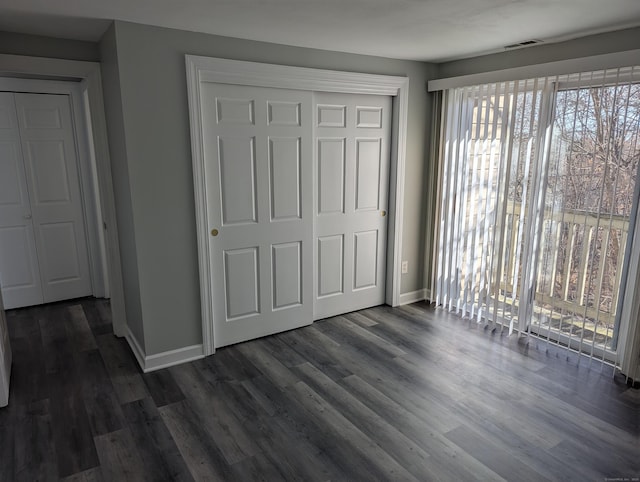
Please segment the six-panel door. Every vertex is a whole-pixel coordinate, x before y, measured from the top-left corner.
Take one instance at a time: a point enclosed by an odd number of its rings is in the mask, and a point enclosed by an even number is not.
[[[385,283],[387,222],[390,145],[391,98],[382,96],[345,94],[314,93],[316,177],[315,230],[314,256],[316,280],[314,318],[319,319],[385,303]]]
[[[6,307],[11,308],[85,296],[92,293],[75,143],[69,97],[65,95],[1,93],[0,101],[0,175],[0,278]]]
[[[209,238],[210,265],[214,307],[214,344],[219,347],[306,325],[312,321],[312,212],[312,130],[310,93],[281,89],[271,89],[204,83],[202,87],[202,115],[208,223],[211,234]]]

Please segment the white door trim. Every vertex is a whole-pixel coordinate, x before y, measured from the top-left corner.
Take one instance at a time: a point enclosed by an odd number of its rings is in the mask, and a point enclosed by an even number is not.
[[[99,208],[101,212],[101,220],[107,228],[105,240],[107,261],[108,287],[104,293],[110,297],[114,333],[118,336],[125,336],[126,318],[122,277],[115,211],[115,206],[103,98],[100,63],[92,62],[47,58],[0,54],[0,76],[24,78],[44,78],[52,80],[79,80],[80,103],[77,107],[83,114],[75,120],[83,123],[82,130],[90,134],[87,147],[95,174],[95,180],[98,188]]]
[[[213,329],[212,289],[209,270],[210,262],[205,185],[204,155],[201,135],[202,129],[202,115],[200,109],[200,85],[204,82],[328,92],[386,95],[393,97],[393,110],[391,152],[387,265],[386,302],[395,307],[400,303],[400,260],[402,243],[403,193],[405,166],[409,79],[405,77],[367,74],[296,67],[187,55],[185,55],[189,106],[196,215],[204,355],[214,354]]]

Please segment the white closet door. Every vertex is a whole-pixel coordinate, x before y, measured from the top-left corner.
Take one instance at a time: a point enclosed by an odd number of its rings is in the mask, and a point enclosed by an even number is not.
[[[312,130],[311,93],[297,91],[202,83],[202,113],[207,207],[210,235],[210,266],[214,308],[214,344],[219,347],[306,325],[312,322],[312,231],[313,227],[312,194]]]
[[[68,95],[15,94],[15,98],[31,211],[44,302],[48,302],[90,295],[92,291],[90,277],[84,220],[73,125]]]
[[[13,93],[0,92],[0,284],[6,309],[43,303],[43,299],[29,197],[23,161],[22,150]]]
[[[314,318],[319,319],[384,303],[387,233],[387,212],[389,178],[391,98],[385,96],[314,93],[316,166],[315,235],[314,256],[316,279],[315,285]]]

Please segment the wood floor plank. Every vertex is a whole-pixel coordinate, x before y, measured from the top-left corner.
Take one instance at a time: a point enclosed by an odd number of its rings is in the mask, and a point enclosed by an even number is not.
[[[208,384],[201,372],[190,365],[180,365],[170,369],[186,398],[201,416],[200,420],[212,435],[216,444],[224,455],[225,459],[229,464],[233,464],[243,459],[259,453],[259,449],[246,433],[241,423],[232,413],[230,409],[218,395],[215,389]]]
[[[140,370],[136,363],[132,353],[124,340],[118,339],[111,334],[97,336],[96,341],[106,368],[109,374],[116,393],[121,404],[127,403],[145,398],[150,395],[142,378]]]
[[[400,464],[417,479],[421,479],[429,470],[431,456],[418,444],[406,436],[394,426],[394,421],[379,415],[342,387],[326,376],[310,363],[298,366],[297,370],[302,376],[302,380],[321,396],[368,437],[373,440],[387,454]]]
[[[336,472],[337,476],[329,477],[330,480],[381,480],[382,475],[370,467],[366,459],[359,453],[353,451],[349,443],[324,424],[323,420],[314,413],[309,411],[299,403],[299,396],[289,388],[282,390],[276,387],[263,377],[259,377],[250,381],[260,391],[273,402],[276,409],[276,415],[272,417],[272,422],[280,433],[288,437],[290,441],[289,445],[306,451],[302,461],[313,454],[318,462],[322,463],[325,469],[317,473]]]
[[[495,417],[486,417],[481,410],[474,410],[477,406],[473,404],[473,409],[466,413],[460,408],[461,416],[465,418],[467,425],[483,439],[491,440],[500,452],[509,455],[532,469],[543,477],[550,480],[582,481],[593,479],[594,474],[580,465],[576,466],[569,466],[562,458],[558,458],[554,452],[554,448],[557,444],[550,445],[547,441],[535,436],[530,430],[518,431],[516,426],[512,421],[518,417],[500,418],[497,422]],[[541,432],[550,428],[540,419],[538,422]]]
[[[391,342],[360,326],[352,321],[347,317],[338,316],[331,319],[326,322],[338,325],[348,330],[356,336],[362,339],[363,342],[379,349],[381,353],[385,353],[392,357],[400,357],[408,353]]]
[[[53,430],[53,439],[56,449],[59,475],[63,477],[95,467],[100,464],[95,447],[91,427],[84,403],[79,389],[69,389],[67,385],[57,381],[60,377],[52,378],[53,383],[51,395],[51,419]]]
[[[99,350],[91,350],[78,353],[75,356],[81,376],[81,393],[89,420],[93,436],[109,433],[124,428],[125,424],[119,401]]]
[[[38,328],[38,333],[31,338],[19,338],[11,340],[12,360],[12,367],[9,404],[26,404],[43,399],[48,398],[48,383],[45,371],[45,364],[41,340]]]
[[[365,327],[369,328],[378,324],[379,323],[365,316],[359,312],[351,312],[353,313],[348,313],[343,316]]]
[[[539,473],[529,467],[516,458],[511,454],[507,453],[491,441],[481,437],[467,426],[461,426],[445,434],[446,437],[489,468],[508,480],[516,474],[519,481],[538,482],[544,480],[548,480]]]
[[[232,467],[233,474],[230,480],[249,481],[253,481],[270,482],[276,480],[287,480],[280,467],[270,461],[261,454],[236,462]]]
[[[96,468],[92,468],[85,471],[76,473],[66,477],[60,479],[60,482],[108,482],[103,476],[102,468],[97,466]]]
[[[11,481],[14,477],[15,443],[15,439],[16,429],[15,425],[18,421],[18,410],[22,408],[22,405],[18,406],[15,402],[10,402],[10,404],[0,410],[0,481]]]
[[[319,418],[339,436],[348,442],[356,452],[360,453],[367,461],[370,468],[376,470],[377,475],[381,476],[386,480],[418,480],[372,440],[363,433],[359,428],[346,418],[334,407],[303,382],[299,382],[289,389],[296,394],[302,406]]]
[[[194,480],[210,480],[223,481],[230,480],[233,473],[223,454],[214,442],[212,434],[206,429],[197,413],[192,409],[188,399],[160,407],[159,411],[165,424],[172,436]]]
[[[97,347],[94,336],[92,332],[81,304],[76,304],[67,307],[68,315],[65,319],[65,324],[67,331],[75,350],[80,351],[95,350]]]
[[[245,344],[241,344],[237,346],[238,351],[257,367],[259,371],[272,381],[276,386],[285,387],[296,383],[298,380],[296,376],[259,343],[255,343],[250,346]]]
[[[585,471],[589,470],[591,474],[589,478],[592,480],[611,480],[615,479],[622,480],[631,476],[637,478],[640,473],[640,466],[637,462],[632,466],[619,464],[615,452],[601,452],[597,447],[593,447],[588,443],[567,439],[562,442],[552,449],[555,456],[561,459],[570,465],[580,467],[581,471]]]
[[[501,480],[502,478],[467,453],[461,450],[441,434],[453,430],[447,428],[440,430],[434,429],[432,419],[429,423],[415,415],[415,407],[406,407],[400,402],[393,400],[364,381],[357,376],[353,375],[339,382],[353,394],[369,406],[375,412],[392,420],[395,426],[406,436],[421,446],[430,456],[430,469],[427,476],[436,480]],[[453,418],[444,427],[456,427],[460,426],[461,421]]]
[[[339,349],[341,345],[328,337],[323,338],[322,343],[318,344],[311,341],[307,329],[303,334],[297,330],[293,330],[284,334],[281,339],[292,349],[307,360],[313,360],[314,365],[318,366],[322,371],[333,379],[339,379],[352,374],[347,368],[339,363],[328,354],[328,349]]]
[[[283,339],[282,335],[273,335],[260,340],[265,348],[286,367],[290,368],[307,362],[307,359],[299,353],[291,348]]]
[[[39,481],[58,480],[57,458],[55,452],[54,436],[48,399],[31,403],[22,407],[19,411],[16,427],[21,429],[15,431],[14,438],[15,447],[14,474],[10,480]]]
[[[108,300],[97,299],[93,298],[87,298],[80,301],[88,323],[93,334],[94,338],[101,335],[114,333],[111,321],[111,314]]]
[[[247,432],[266,459],[277,466],[285,480],[329,480],[343,477],[344,472],[335,470],[331,459],[324,455],[322,449],[311,440],[306,434],[291,429],[291,425],[280,416],[283,412],[278,410],[278,415],[272,416],[264,412],[257,407],[250,393],[245,388],[245,384],[249,381],[245,381],[241,384],[233,383],[222,384],[219,388],[223,397],[237,419],[241,421]],[[273,387],[273,391],[284,397],[284,392],[267,377],[263,377],[264,381]],[[287,406],[292,407],[291,400]]]
[[[158,407],[181,401],[186,398],[175,381],[170,371],[166,370],[161,370],[159,371],[142,374],[143,379],[151,396]]]
[[[105,480],[110,481],[142,481],[153,480],[146,475],[144,463],[129,429],[125,428],[117,431],[95,437],[95,444],[100,461],[100,465]]]
[[[152,480],[193,481],[193,478],[181,455],[156,406],[151,398],[146,398],[123,405],[123,411],[131,434],[143,463],[145,476]]]
[[[336,346],[325,343],[326,336],[311,326],[306,332],[308,338],[315,341],[317,345],[324,346],[326,354],[330,355],[333,360],[348,369],[348,373],[354,372],[381,390],[387,396],[403,404],[411,406],[411,410],[428,423],[432,423],[435,430],[444,431],[451,428],[450,424],[453,419],[442,415],[448,410],[449,403],[440,402],[432,397],[429,386],[424,385],[420,388],[417,384],[421,380],[410,378],[415,375],[411,373],[404,373],[397,364],[392,364],[387,360],[380,360],[361,352],[355,353],[351,350],[345,349],[341,345]]]

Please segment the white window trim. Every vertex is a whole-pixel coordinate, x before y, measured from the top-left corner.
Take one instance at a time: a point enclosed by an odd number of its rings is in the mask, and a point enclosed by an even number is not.
[[[428,81],[428,92],[445,90],[451,88],[463,87],[497,82],[512,81],[516,79],[526,79],[556,75],[571,74],[578,72],[589,72],[640,64],[640,49],[599,55],[530,65],[494,71],[484,72],[432,80]]]
[[[198,248],[204,355],[214,354],[213,329],[214,323],[211,280],[209,271],[210,259],[208,238],[209,232],[206,207],[203,144],[201,136],[202,128],[202,117],[200,109],[200,85],[205,82],[325,92],[382,95],[393,96],[393,109],[389,201],[389,218],[387,258],[386,303],[396,307],[400,302],[400,261],[401,257],[405,167],[409,79],[405,77],[367,74],[296,67],[187,55],[185,55],[189,104]]]
[[[97,177],[102,220],[107,227],[105,240],[107,259],[108,292],[111,302],[112,321],[114,333],[118,336],[124,336],[126,332],[126,318],[118,236],[116,221],[114,196],[104,108],[100,64],[96,62],[79,61],[60,59],[0,54],[0,76],[23,78],[44,78],[52,80],[71,80],[79,81],[79,91],[82,111],[89,114],[83,116],[83,130],[91,133],[91,142],[88,148],[93,153],[90,157]]]

